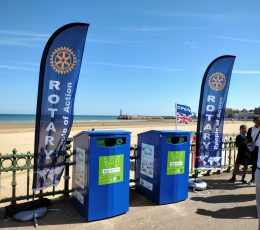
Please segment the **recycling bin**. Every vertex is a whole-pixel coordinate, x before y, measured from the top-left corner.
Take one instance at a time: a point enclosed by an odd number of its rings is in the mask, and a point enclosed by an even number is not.
[[[73,159],[72,186],[73,190],[72,195],[72,201],[76,208],[87,221],[92,221],[111,217],[125,213],[129,210],[129,185],[130,157],[130,132],[121,130],[107,131],[103,131],[84,131],[74,136],[73,149]]]
[[[136,169],[136,187],[139,192],[155,203],[160,204],[175,203],[187,199],[188,195],[189,164],[190,146],[190,138],[191,132],[184,131],[154,130],[153,130],[138,134],[138,139]]]

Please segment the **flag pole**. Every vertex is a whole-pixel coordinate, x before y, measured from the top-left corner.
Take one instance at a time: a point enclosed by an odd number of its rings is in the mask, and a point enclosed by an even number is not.
[[[177,103],[175,103],[175,128],[177,131]]]

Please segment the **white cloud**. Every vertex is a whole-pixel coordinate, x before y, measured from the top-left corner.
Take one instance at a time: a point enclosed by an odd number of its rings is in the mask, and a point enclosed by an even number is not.
[[[157,27],[144,25],[142,26],[138,25],[140,26],[135,26],[123,28],[118,29],[121,31],[132,32],[164,32],[178,30],[200,30],[204,28],[199,26],[187,27],[167,27],[159,26]]]
[[[120,44],[124,43],[128,44],[131,43],[129,44],[134,43],[145,43],[141,41],[127,40],[116,40],[102,39],[104,40],[100,39],[87,39],[87,42],[97,43],[108,44],[115,44],[122,43]]]
[[[47,38],[51,35],[45,34],[41,34],[28,32],[20,31],[14,31],[4,30],[0,30],[0,35],[5,35],[9,36],[8,35],[15,36],[30,37],[34,37]]]
[[[37,44],[38,43],[46,42],[47,38],[48,40],[49,35],[41,34],[26,32],[16,31],[0,30],[0,45],[5,45],[20,46],[24,46],[29,47]]]
[[[121,31],[134,32],[156,32],[169,31],[173,29],[174,28],[168,27],[160,27],[144,26],[132,26],[130,27],[118,29]]]
[[[259,75],[260,74],[260,70],[234,70],[233,73],[236,74],[242,74],[255,75]]]
[[[42,40],[34,39],[28,39],[12,38],[0,38],[0,45],[4,45],[19,46],[32,47],[30,46],[36,45],[37,42],[40,41],[42,42]]]
[[[22,67],[22,65],[6,64],[0,64],[0,70],[3,69],[12,70],[27,71],[31,72],[35,72],[39,71],[39,68],[33,68],[32,66],[26,65],[28,66],[24,65]]]
[[[167,13],[152,12],[148,13],[148,14],[156,16],[165,17],[183,18],[190,19],[216,19],[216,20],[229,18],[233,18],[235,16],[230,14],[229,15],[225,14],[211,14],[213,13],[205,14],[201,14],[183,13]]]
[[[151,66],[137,65],[133,65],[117,64],[112,63],[96,62],[89,62],[89,64],[93,64],[98,65],[108,66],[122,68],[142,69],[155,70],[160,70],[173,72],[177,72],[182,71],[181,69],[177,68],[169,68],[163,67]]]
[[[197,44],[200,44],[198,42],[186,41],[185,40],[184,45],[185,45],[191,48],[192,49],[198,49],[201,47]]]
[[[248,39],[236,37],[222,36],[211,36],[213,37],[226,40],[237,41],[241,42],[254,43],[260,43],[260,40],[252,39]]]
[[[9,63],[12,63],[13,66],[14,64],[17,65],[22,65],[34,67],[39,68],[40,64],[28,62],[20,61],[13,61]]]

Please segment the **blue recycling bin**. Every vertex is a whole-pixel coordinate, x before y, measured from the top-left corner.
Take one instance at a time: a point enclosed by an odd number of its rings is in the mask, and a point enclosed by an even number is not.
[[[188,195],[189,162],[190,148],[190,138],[191,132],[182,131],[154,130],[153,130],[138,134],[137,160],[136,163],[136,187],[138,191],[152,201],[159,204],[175,203],[187,199]]]
[[[72,201],[76,208],[87,221],[92,221],[111,217],[125,213],[129,210],[129,185],[130,157],[130,132],[120,130],[108,131],[84,131],[74,136],[73,149],[73,159],[72,186],[73,190],[72,197]]]

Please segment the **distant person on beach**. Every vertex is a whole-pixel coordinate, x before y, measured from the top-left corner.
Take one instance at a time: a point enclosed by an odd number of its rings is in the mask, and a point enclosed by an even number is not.
[[[241,182],[243,183],[247,183],[246,179],[245,181],[246,174],[248,167],[248,161],[249,159],[247,155],[247,135],[246,137],[247,130],[247,126],[245,125],[241,125],[240,128],[240,134],[236,136],[236,143],[235,141],[236,146],[238,149],[238,153],[237,155],[235,164],[232,177],[231,178],[229,181],[231,182],[235,182],[236,180],[236,175],[238,174],[240,165],[243,165],[243,172]]]
[[[260,139],[259,135],[260,129],[260,121],[259,117],[254,117],[253,121],[255,125],[252,127],[248,129],[247,137],[248,143],[253,143],[257,142],[258,139]],[[256,146],[254,150],[251,152],[250,153],[250,161],[252,165],[252,178],[249,182],[248,184],[253,185],[255,184],[255,173],[257,168],[258,150],[258,146]]]

